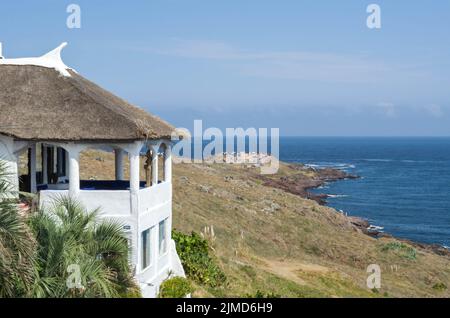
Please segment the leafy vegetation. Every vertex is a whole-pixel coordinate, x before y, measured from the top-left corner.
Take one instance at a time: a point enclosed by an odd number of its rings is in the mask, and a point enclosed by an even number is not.
[[[79,202],[67,197],[61,197],[49,208],[38,212],[31,216],[30,225],[36,237],[38,243],[36,269],[36,277],[33,287],[33,295],[41,297],[118,297],[125,295],[138,288],[133,280],[128,262],[128,244],[120,224],[110,221],[98,221],[98,211],[87,211]],[[73,280],[76,287],[68,288],[67,283]],[[72,274],[77,272],[81,275],[78,282]]]
[[[189,235],[184,234],[175,230],[173,230],[172,237],[176,243],[178,255],[179,255],[187,277],[200,284],[206,285],[210,287],[216,287],[224,285],[226,282],[226,277],[224,273],[209,254],[209,246],[207,241],[198,234],[194,232]]]
[[[162,283],[160,287],[159,298],[182,298],[193,292],[194,290],[190,281],[185,278],[181,277],[175,277],[167,280]]]
[[[447,290],[448,286],[447,288],[447,285],[441,282],[439,283],[434,284],[432,288],[437,291],[442,291]]]
[[[400,242],[391,242],[386,244],[382,247],[382,251],[395,251],[397,252],[403,257],[410,260],[415,260],[417,256],[417,252],[416,249],[410,246]]]
[[[281,298],[281,296],[275,293],[270,292],[266,293],[265,293],[260,290],[256,290],[258,291],[254,294],[248,294],[247,293],[246,298],[255,298],[259,299],[266,298]]]
[[[140,291],[133,278],[128,261],[128,244],[121,225],[110,221],[99,221],[97,211],[88,211],[77,201],[67,197],[56,199],[53,205],[42,210],[31,212],[27,217],[19,208],[17,198],[8,181],[5,164],[0,159],[0,297],[140,297]]]
[[[5,297],[19,297],[29,292],[29,287],[33,281],[33,269],[35,241],[30,230],[25,222],[25,218],[19,213],[17,205],[17,200],[13,199],[14,195],[12,188],[8,181],[9,177],[4,162],[0,160],[0,298]]]

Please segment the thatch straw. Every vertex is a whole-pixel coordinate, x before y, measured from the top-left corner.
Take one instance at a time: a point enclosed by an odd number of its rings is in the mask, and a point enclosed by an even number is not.
[[[74,72],[70,71],[71,77],[63,77],[56,71],[45,67],[26,65],[27,66],[0,65],[0,134],[6,135],[25,140],[72,141],[126,141],[169,138],[174,128],[166,122],[127,102],[82,77]]]

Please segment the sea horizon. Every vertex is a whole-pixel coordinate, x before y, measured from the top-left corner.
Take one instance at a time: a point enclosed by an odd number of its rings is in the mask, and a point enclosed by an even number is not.
[[[336,136],[280,136],[279,141],[279,158],[281,162],[304,164],[313,168],[334,168],[361,177],[356,180],[346,180],[331,182],[318,189],[311,189],[313,193],[328,194],[327,205],[346,214],[367,219],[372,225],[380,227],[387,234],[421,243],[436,244],[446,247],[450,246],[450,226],[445,228],[444,224],[450,225],[450,192],[446,183],[450,174],[450,136]],[[247,136],[244,152],[250,152]],[[212,141],[203,140],[203,148]],[[271,152],[271,144],[267,151]],[[226,144],[227,137],[223,138]]]

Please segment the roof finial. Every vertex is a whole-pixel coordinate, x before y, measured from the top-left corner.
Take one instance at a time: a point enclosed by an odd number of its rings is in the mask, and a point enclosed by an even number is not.
[[[53,50],[43,55],[41,58],[51,59],[54,61],[62,62],[61,53],[62,49],[67,46],[68,43],[67,42],[63,42],[63,43]]]
[[[33,65],[56,69],[60,73],[64,76],[71,76],[68,70],[71,70],[75,72],[74,70],[65,65],[61,58],[61,51],[68,43],[64,42],[55,49],[40,57],[32,58],[5,59],[0,59],[0,64],[7,65]]]

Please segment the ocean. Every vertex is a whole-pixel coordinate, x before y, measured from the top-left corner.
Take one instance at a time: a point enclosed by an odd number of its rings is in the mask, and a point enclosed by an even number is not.
[[[383,227],[385,232],[398,237],[420,242],[450,246],[450,138],[381,138],[307,137],[282,137],[280,141],[280,160],[288,162],[304,163],[316,167],[331,167],[344,170],[350,173],[360,175],[360,179],[334,182],[313,191],[329,194],[328,205],[349,215],[366,218],[374,225]]]

